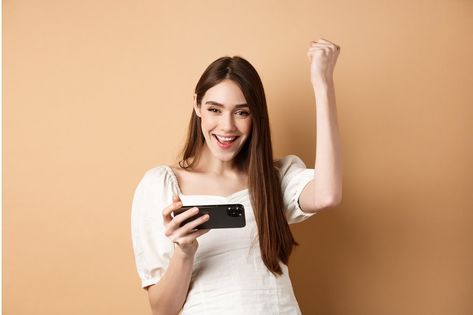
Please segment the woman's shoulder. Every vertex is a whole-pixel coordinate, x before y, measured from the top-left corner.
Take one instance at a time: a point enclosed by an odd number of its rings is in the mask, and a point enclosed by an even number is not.
[[[169,166],[164,164],[160,164],[162,165],[157,165],[147,169],[145,172],[145,176],[148,177],[152,178],[155,177],[161,177],[165,175]]]
[[[144,173],[142,180],[142,181],[148,185],[154,186],[157,185],[166,185],[172,183],[173,179],[173,175],[169,165],[164,164],[160,164],[147,169]]]
[[[287,155],[278,159],[274,160],[274,164],[277,169],[283,174],[285,173],[292,168],[306,168],[306,166],[302,159],[299,156],[291,154],[292,155]]]

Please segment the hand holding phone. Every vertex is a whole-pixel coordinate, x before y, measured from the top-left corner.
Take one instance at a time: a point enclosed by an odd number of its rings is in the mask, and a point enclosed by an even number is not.
[[[207,229],[202,229],[196,230],[196,226],[205,222],[209,219],[209,215],[201,216],[195,220],[184,226],[182,224],[183,221],[187,220],[192,216],[198,213],[198,209],[196,208],[184,212],[179,215],[172,215],[174,211],[181,209],[182,203],[178,195],[175,195],[171,204],[164,208],[162,212],[164,228],[165,228],[164,233],[166,237],[170,239],[173,243],[177,244],[183,253],[190,256],[194,255],[198,247],[198,243],[197,238],[211,230]]]

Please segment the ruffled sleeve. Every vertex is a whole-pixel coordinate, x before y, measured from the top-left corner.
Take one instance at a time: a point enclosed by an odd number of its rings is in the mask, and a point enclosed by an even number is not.
[[[289,224],[296,223],[304,221],[316,213],[312,213],[304,212],[301,208],[299,202],[299,198],[304,188],[314,177],[314,169],[307,168],[303,161],[297,155],[288,155],[276,162],[276,166],[279,170],[279,175],[281,180],[281,184],[286,218]]]
[[[162,218],[162,210],[172,202],[172,190],[171,179],[168,172],[164,166],[158,166],[146,172],[136,188],[133,197],[131,213],[131,231],[133,248],[136,266],[141,282],[142,288],[155,284],[160,280],[168,265],[174,251],[174,245],[164,234],[164,226]]]

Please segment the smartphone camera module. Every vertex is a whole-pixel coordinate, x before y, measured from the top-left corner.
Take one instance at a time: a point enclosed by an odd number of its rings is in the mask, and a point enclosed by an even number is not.
[[[229,206],[231,207],[227,207],[227,214],[232,217],[241,217],[243,214],[241,207],[237,206]]]

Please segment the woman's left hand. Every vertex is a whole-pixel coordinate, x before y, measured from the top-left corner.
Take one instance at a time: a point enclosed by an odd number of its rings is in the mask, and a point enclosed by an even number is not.
[[[323,39],[319,39],[318,41],[312,41],[310,47],[308,51],[308,56],[310,64],[311,74],[311,80],[313,84],[321,80],[329,80],[333,79],[333,73],[334,69],[338,56],[340,52],[340,46],[337,45],[327,40]]]

